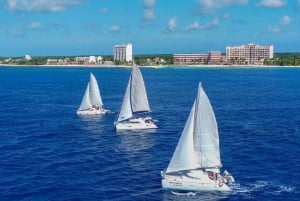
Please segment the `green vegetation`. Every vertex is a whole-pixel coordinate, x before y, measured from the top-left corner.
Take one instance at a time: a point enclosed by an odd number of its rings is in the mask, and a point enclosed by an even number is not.
[[[83,62],[76,63],[76,56],[48,56],[46,57],[32,57],[32,59],[26,59],[23,57],[16,57],[10,58],[4,57],[0,57],[0,64],[19,65],[36,65],[55,64],[53,65],[65,64],[84,65]],[[150,66],[161,65],[173,65],[173,55],[169,54],[159,54],[155,55],[138,55],[134,56],[134,62],[139,65],[143,66],[152,65]],[[264,59],[264,65],[277,66],[300,66],[300,53],[275,53],[273,59]],[[113,55],[106,55],[102,57],[102,61],[98,64],[107,65],[105,64],[126,65],[132,65],[132,62],[126,62],[122,61],[114,62],[113,59]],[[235,60],[231,63],[237,63],[242,65],[245,64],[245,60]],[[200,63],[204,61],[199,61]],[[51,59],[51,63],[49,62]]]
[[[274,54],[274,58],[272,59],[265,59],[264,64],[265,65],[283,66],[300,66],[300,53],[276,53],[278,54]]]

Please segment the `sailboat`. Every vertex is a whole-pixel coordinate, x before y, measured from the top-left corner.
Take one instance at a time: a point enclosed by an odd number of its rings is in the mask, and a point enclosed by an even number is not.
[[[161,172],[162,178],[162,187],[165,189],[181,191],[232,191],[228,184],[233,183],[234,179],[232,175],[230,175],[228,171],[224,171],[223,176],[219,170],[222,166],[220,157],[219,140],[218,130],[215,115],[209,100],[200,82],[199,84],[198,92],[191,111],[177,146],[169,164],[166,170]]]
[[[131,74],[128,83],[120,111],[117,117],[117,121],[114,123],[117,130],[123,130],[146,129],[153,129],[157,128],[157,127],[150,116],[143,115],[150,112],[150,108],[145,87],[143,78],[139,67],[135,63],[132,68]]]
[[[99,87],[97,81],[95,77],[91,72],[90,74],[90,80],[88,84],[81,102],[81,104],[77,112],[78,115],[88,115],[105,114],[109,112],[110,111],[103,108],[103,102],[100,93]]]

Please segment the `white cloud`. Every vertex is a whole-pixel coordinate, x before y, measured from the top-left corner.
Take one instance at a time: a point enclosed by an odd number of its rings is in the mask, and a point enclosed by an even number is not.
[[[151,21],[155,19],[156,18],[155,15],[154,7],[155,5],[155,0],[143,0],[143,7],[144,7],[142,20],[145,21]]]
[[[206,23],[205,25],[200,28],[204,29],[209,29],[215,27],[219,24],[219,20],[216,18],[214,19],[210,22]]]
[[[200,28],[200,24],[198,22],[194,22],[194,23],[187,26],[183,29],[184,31],[195,30],[199,29]]]
[[[24,11],[43,12],[58,12],[66,9],[66,7],[75,5],[80,4],[82,0],[6,0],[6,3],[9,10],[16,11]]]
[[[258,6],[271,7],[276,8],[283,7],[286,3],[286,1],[284,0],[262,0],[258,3],[257,4]]]
[[[109,11],[109,9],[107,8],[101,8],[100,11],[101,14],[107,14]]]
[[[229,19],[231,17],[229,13],[225,13],[223,16],[223,19]]]
[[[276,26],[277,27],[272,26],[269,26],[268,29],[269,32],[274,33],[280,33],[281,31],[280,27]]]
[[[197,0],[200,6],[200,12],[204,13],[208,13],[213,12],[217,9],[224,7],[226,7],[232,5],[243,5],[248,4],[248,0]]]
[[[143,20],[148,21],[154,20],[155,18],[155,14],[153,9],[145,9],[144,11]]]
[[[115,25],[111,27],[110,26],[109,32],[116,32],[120,31],[120,26],[116,25]]]
[[[214,27],[218,26],[219,22],[218,18],[213,19],[211,22],[207,22],[206,24],[201,25],[197,22],[194,22],[194,23],[187,26],[183,29],[183,31],[187,31],[200,29],[205,30],[210,29]]]
[[[25,32],[23,30],[17,29],[13,29],[15,30],[8,30],[7,33],[12,36],[15,37],[21,37],[25,35]]]
[[[289,16],[285,15],[281,17],[280,20],[279,24],[282,25],[289,25],[291,21],[291,18]]]
[[[173,32],[174,32],[177,25],[177,21],[176,17],[172,17],[169,21],[168,26],[168,31]]]
[[[27,26],[27,28],[32,30],[36,30],[41,28],[41,24],[39,22],[35,22],[30,24]]]
[[[153,8],[155,4],[155,0],[144,0],[143,3],[144,7],[149,8]]]

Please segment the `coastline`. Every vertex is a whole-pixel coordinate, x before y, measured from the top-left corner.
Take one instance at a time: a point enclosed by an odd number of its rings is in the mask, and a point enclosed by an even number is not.
[[[155,69],[166,68],[300,68],[300,66],[279,66],[259,65],[161,65],[155,66],[148,65],[144,66],[139,66],[142,68],[151,68]],[[77,65],[72,64],[60,65],[51,65],[47,64],[43,65],[25,65],[5,64],[0,64],[0,68],[3,67],[48,67],[69,68],[131,68],[131,66],[121,65],[108,65],[104,64],[90,65],[83,65],[75,64]]]

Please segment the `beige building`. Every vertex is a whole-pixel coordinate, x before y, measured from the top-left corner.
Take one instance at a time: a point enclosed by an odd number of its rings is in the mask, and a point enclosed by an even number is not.
[[[188,65],[207,64],[215,64],[220,62],[221,58],[221,52],[219,51],[211,51],[207,53],[191,54],[174,54],[173,57],[173,63],[176,65]]]
[[[227,46],[226,49],[226,58],[228,62],[239,64],[261,65],[262,65],[264,61],[264,59],[269,58],[267,59],[272,59],[274,55],[274,47],[273,45],[269,45],[261,46],[256,44],[250,43],[251,44],[247,44],[239,46]]]

